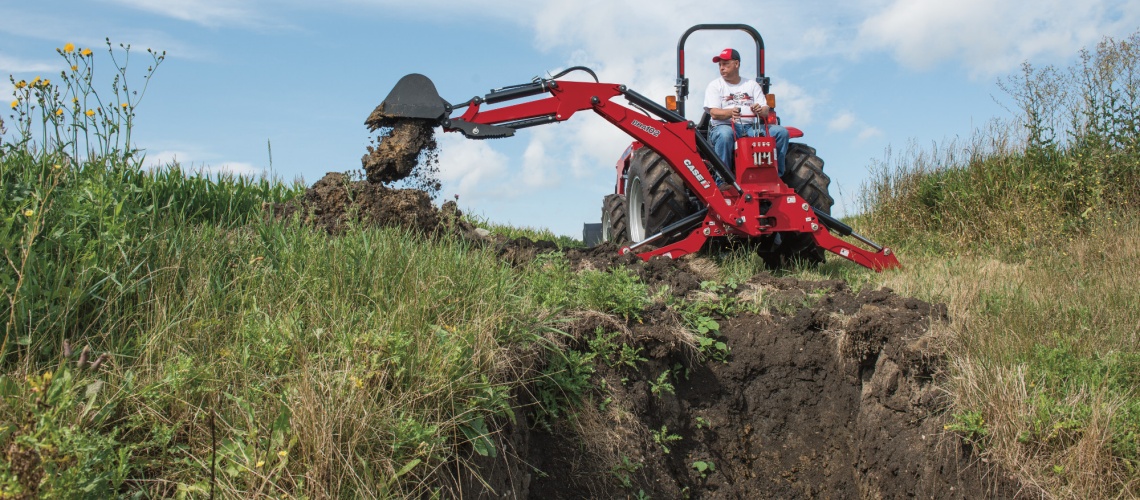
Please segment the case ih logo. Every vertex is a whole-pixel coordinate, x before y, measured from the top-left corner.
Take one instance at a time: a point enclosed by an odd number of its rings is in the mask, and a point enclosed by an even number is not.
[[[635,119],[631,123],[632,125],[641,129],[655,137],[659,137],[661,131],[648,125],[644,124],[639,121]]]
[[[689,159],[685,159],[684,164],[693,175],[704,188],[709,188],[710,184],[698,171],[693,164]]]

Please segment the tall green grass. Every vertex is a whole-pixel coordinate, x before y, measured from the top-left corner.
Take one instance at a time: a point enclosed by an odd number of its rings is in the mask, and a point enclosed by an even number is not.
[[[36,113],[56,91],[47,83],[22,97],[16,137],[0,142],[0,241],[5,255],[0,270],[4,332],[0,363],[0,496],[89,497],[392,497],[453,495],[454,476],[473,456],[502,454],[492,436],[505,424],[523,418],[515,413],[513,395],[542,357],[556,317],[561,311],[591,309],[635,318],[648,302],[644,285],[628,273],[572,273],[561,254],[549,254],[519,270],[501,262],[492,249],[390,229],[357,226],[335,237],[292,220],[274,220],[268,207],[298,196],[304,187],[270,178],[193,175],[173,165],[151,171],[140,167],[141,154],[122,137],[99,148],[75,147],[81,136],[55,132],[80,129],[103,139],[132,123],[93,120],[70,127],[66,114]],[[94,56],[61,48],[66,62]],[[539,239],[550,234],[532,230],[523,233]]]
[[[1140,90],[1140,33],[1123,40],[1106,40],[1093,51],[1083,52],[1081,63],[1067,69],[1024,65],[1020,74],[1008,78],[1002,86],[1021,113],[1011,122],[995,121],[969,138],[925,149],[913,146],[897,159],[889,155],[873,167],[874,175],[864,188],[862,203],[868,224],[891,238],[908,239],[916,232],[938,233],[940,245],[951,248],[967,245],[997,245],[1026,248],[1084,233],[1093,222],[1133,210],[1140,196]]]
[[[895,159],[888,155],[864,190],[864,213],[852,223],[878,239],[894,242],[904,269],[880,280],[902,294],[949,304],[951,322],[944,332],[950,360],[947,388],[954,400],[952,431],[977,442],[984,455],[1050,496],[1073,498],[1136,496],[1140,491],[1140,311],[1140,289],[1134,272],[1140,246],[1140,215],[1136,208],[1140,194],[1140,33],[1123,40],[1106,39],[1070,69],[1024,67],[1001,85],[1022,113],[1013,122],[995,122],[969,139],[924,150],[914,147]]]

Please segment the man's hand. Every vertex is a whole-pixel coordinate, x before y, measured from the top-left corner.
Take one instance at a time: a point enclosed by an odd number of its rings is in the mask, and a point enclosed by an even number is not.
[[[766,119],[771,109],[765,104],[757,103],[753,103],[751,108],[756,115],[762,119]]]

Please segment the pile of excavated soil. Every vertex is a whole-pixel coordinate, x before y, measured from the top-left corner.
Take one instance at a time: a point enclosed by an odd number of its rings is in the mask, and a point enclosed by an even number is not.
[[[340,173],[328,173],[307,190],[299,199],[274,206],[274,217],[287,218],[299,213],[302,223],[322,228],[332,234],[342,234],[350,224],[361,224],[385,227],[400,227],[428,234],[450,234],[475,239],[479,238],[474,227],[460,219],[460,214],[454,202],[449,201],[440,208],[434,206],[429,195],[421,190],[411,189],[393,189],[381,184],[363,181],[353,181],[348,175]]]
[[[650,313],[644,322],[625,329],[624,340],[641,349],[646,359],[633,367],[600,363],[592,380],[599,390],[574,418],[558,420],[549,431],[538,425],[506,425],[501,432],[503,453],[498,459],[476,460],[495,492],[467,490],[473,496],[525,498],[637,498],[639,490],[654,498],[1009,498],[1027,494],[1005,473],[979,461],[968,444],[944,428],[948,403],[934,383],[944,359],[930,325],[947,320],[945,307],[901,297],[887,289],[854,293],[841,281],[810,282],[759,275],[734,293],[761,295],[768,309],[720,320],[720,330],[732,351],[726,362],[698,361],[694,349],[664,307]],[[594,316],[570,324],[571,348],[584,346],[598,328],[622,332],[622,325]],[[664,372],[674,391],[659,388]],[[694,463],[715,464],[702,475]],[[654,436],[667,437],[667,453]]]

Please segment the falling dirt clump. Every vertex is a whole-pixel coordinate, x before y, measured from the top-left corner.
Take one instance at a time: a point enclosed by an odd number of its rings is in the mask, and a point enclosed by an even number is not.
[[[362,166],[370,183],[386,184],[407,179],[410,175],[417,181],[418,187],[433,193],[439,191],[438,170],[438,145],[434,136],[434,121],[419,119],[402,119],[377,122],[369,121],[369,127],[374,132],[379,130],[380,134],[367,149],[367,153],[362,158]]]

